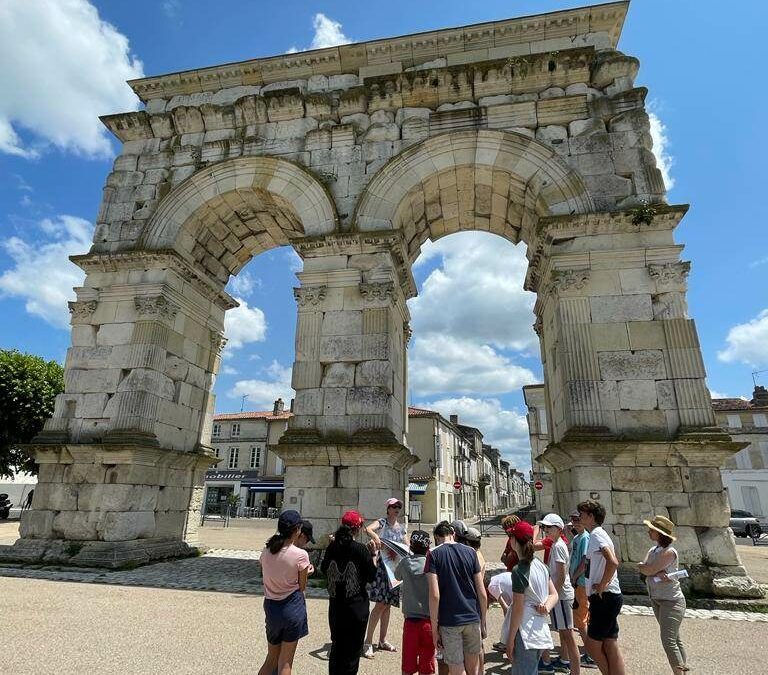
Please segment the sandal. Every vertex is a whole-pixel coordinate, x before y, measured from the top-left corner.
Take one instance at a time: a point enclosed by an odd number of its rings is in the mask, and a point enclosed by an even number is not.
[[[374,650],[372,644],[364,644],[363,649],[362,656],[367,659],[374,659]]]
[[[502,642],[498,642],[494,644],[493,644],[492,648],[496,651],[501,652],[505,652],[506,650],[506,644]]]
[[[384,642],[380,642],[377,646],[378,650],[389,652],[398,652],[397,648],[393,645],[386,641]]]

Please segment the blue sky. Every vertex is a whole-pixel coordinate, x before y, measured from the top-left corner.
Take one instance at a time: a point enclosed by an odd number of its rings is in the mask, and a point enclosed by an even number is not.
[[[0,302],[0,345],[63,360],[68,343],[66,300],[82,277],[65,256],[86,251],[102,188],[117,146],[101,128],[97,115],[131,109],[137,104],[124,79],[229,62],[350,40],[357,41],[579,6],[580,2],[411,2],[392,0],[386,3],[139,0],[116,2],[77,0],[6,0],[0,8]],[[764,127],[767,94],[761,78],[763,2],[740,3],[738,12],[726,11],[715,0],[634,0],[619,47],[642,61],[637,84],[649,87],[658,155],[663,153],[669,176],[669,202],[693,205],[676,235],[693,263],[689,294],[690,312],[697,322],[712,391],[724,396],[750,395],[752,370],[768,368],[768,260],[764,158],[768,149]],[[411,393],[414,404],[433,406],[480,426],[518,466],[525,466],[527,449],[520,385],[542,377],[532,330],[532,297],[521,291],[522,251],[488,235],[455,235],[427,248],[414,269],[422,295],[411,303],[415,332],[411,350]],[[295,255],[281,248],[254,259],[230,288],[245,303],[227,324],[231,339],[217,388],[219,411],[238,410],[246,392],[246,409],[261,408],[278,395],[289,394],[287,383],[293,352]]]

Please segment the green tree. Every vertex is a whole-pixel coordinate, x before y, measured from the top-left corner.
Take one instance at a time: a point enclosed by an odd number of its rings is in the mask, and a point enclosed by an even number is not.
[[[63,367],[55,361],[47,361],[37,356],[13,350],[0,350],[0,477],[10,475],[15,471],[36,471],[33,460],[18,445],[30,442],[42,429],[45,420],[53,415],[55,396],[64,390]]]

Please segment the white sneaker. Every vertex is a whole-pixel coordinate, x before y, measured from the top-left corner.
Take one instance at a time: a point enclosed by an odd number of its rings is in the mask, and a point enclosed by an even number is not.
[[[367,659],[373,659],[374,655],[373,644],[364,644],[362,656]]]

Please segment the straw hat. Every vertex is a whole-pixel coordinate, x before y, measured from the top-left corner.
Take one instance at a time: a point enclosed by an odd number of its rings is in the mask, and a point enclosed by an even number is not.
[[[656,515],[652,520],[643,520],[644,524],[649,528],[658,532],[674,541],[677,539],[673,534],[675,525],[671,520],[663,516]]]

